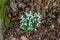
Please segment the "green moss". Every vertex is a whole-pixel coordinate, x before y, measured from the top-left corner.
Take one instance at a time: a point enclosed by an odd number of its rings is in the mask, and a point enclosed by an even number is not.
[[[3,19],[4,21],[5,26],[6,26],[10,23],[10,19],[8,17],[8,13],[6,1],[8,0],[0,0],[0,19]],[[7,1],[7,3],[8,3],[8,2]]]

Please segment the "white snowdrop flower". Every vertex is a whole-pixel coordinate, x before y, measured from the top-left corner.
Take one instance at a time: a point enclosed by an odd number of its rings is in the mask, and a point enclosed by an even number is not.
[[[36,16],[36,13],[34,13],[34,16]]]
[[[36,22],[36,19],[35,20]]]
[[[41,23],[40,19],[39,22],[40,23]]]
[[[39,26],[39,22],[38,24],[35,26]]]
[[[40,27],[39,23],[38,25],[37,23],[37,27]]]
[[[29,22],[29,27],[31,25]]]
[[[23,18],[20,22],[24,22]]]
[[[24,29],[22,26],[21,29]]]
[[[23,26],[24,25],[20,25],[20,28],[23,29],[25,28],[21,26]]]
[[[26,13],[27,18],[28,17],[32,16],[32,12],[30,10],[29,13]]]
[[[33,22],[34,24],[34,21]]]
[[[32,28],[28,27],[28,30]]]
[[[25,18],[22,18],[22,21],[21,19],[20,23],[25,21]]]
[[[29,27],[31,24],[31,22],[29,22]]]
[[[37,16],[37,13],[34,13],[34,16]]]
[[[14,8],[12,8],[15,13],[16,9]]]
[[[35,18],[33,17],[32,15],[31,19]]]
[[[32,14],[31,10],[30,13],[31,14]]]
[[[27,14],[27,17],[33,16],[31,14]]]
[[[28,13],[26,11],[25,15],[28,16]]]
[[[24,23],[20,24],[23,25],[23,24]]]
[[[20,26],[21,28],[23,26],[23,22]]]
[[[31,17],[29,21],[30,23],[31,21]]]
[[[30,26],[33,27],[33,25]]]
[[[37,29],[34,30],[37,31]]]
[[[22,19],[23,22],[25,19],[23,16],[23,14],[20,19]]]
[[[31,31],[35,28],[31,27]]]
[[[21,17],[22,20],[24,18],[22,14]]]
[[[38,17],[39,17],[38,13],[37,16]]]
[[[40,15],[40,12],[38,12],[38,15]]]
[[[29,16],[28,18],[25,18],[29,20]]]
[[[29,16],[32,16],[32,14],[29,14]]]
[[[22,28],[23,25],[21,23],[20,27],[22,30],[23,26]]]
[[[24,25],[27,25],[27,23],[24,23]]]
[[[40,19],[41,18],[36,19],[39,21]]]
[[[41,16],[40,15],[39,20],[41,20]]]
[[[41,18],[41,15],[39,15],[39,18]]]

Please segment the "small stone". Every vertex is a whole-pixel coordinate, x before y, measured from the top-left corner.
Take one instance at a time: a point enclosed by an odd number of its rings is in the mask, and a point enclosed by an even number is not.
[[[54,1],[53,6],[56,6],[56,2],[55,3]]]

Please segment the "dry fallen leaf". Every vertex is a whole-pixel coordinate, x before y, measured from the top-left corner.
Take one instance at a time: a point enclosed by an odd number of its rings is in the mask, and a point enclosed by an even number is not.
[[[24,40],[29,40],[25,37],[27,36],[21,36],[21,39]]]

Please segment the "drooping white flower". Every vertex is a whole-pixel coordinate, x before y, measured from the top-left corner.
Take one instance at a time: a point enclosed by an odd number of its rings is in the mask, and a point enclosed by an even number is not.
[[[22,14],[20,19],[24,19],[23,15]]]
[[[40,20],[41,20],[41,16],[38,13],[34,13],[34,15],[32,15],[32,12],[30,10],[29,13],[26,13],[26,15],[27,17],[25,18],[23,16],[21,17],[22,20],[21,21],[22,21],[21,24],[22,24],[22,29],[28,30],[27,31],[33,31],[33,30],[36,31],[37,29],[35,28],[40,27],[40,23],[42,22]],[[27,26],[27,29],[24,28]],[[25,27],[23,25],[25,25]],[[27,25],[27,24],[29,24]],[[23,24],[22,23],[23,23]],[[34,26],[35,25],[35,26]]]
[[[32,14],[32,12],[30,11],[31,16]]]
[[[28,17],[32,16],[32,12],[30,10],[29,13],[26,13],[27,18]]]

